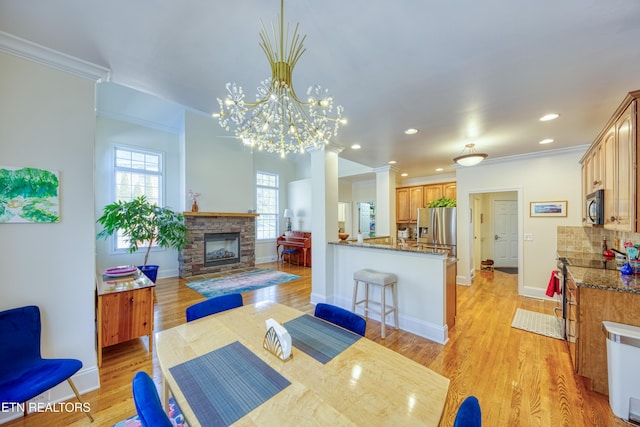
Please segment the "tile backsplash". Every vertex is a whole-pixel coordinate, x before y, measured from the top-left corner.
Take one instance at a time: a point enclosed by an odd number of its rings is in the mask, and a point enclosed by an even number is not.
[[[579,226],[557,226],[557,250],[562,251],[592,253],[601,253],[603,238],[606,238],[608,247],[623,250],[623,242],[630,241],[636,244],[640,244],[640,233],[621,232],[612,230],[608,230],[601,227],[595,227],[589,226],[585,227]]]

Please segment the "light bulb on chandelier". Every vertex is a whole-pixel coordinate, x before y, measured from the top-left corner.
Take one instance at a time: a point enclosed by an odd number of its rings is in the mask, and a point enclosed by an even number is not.
[[[291,40],[284,38],[284,0],[281,0],[281,8],[279,18],[279,38],[273,30],[273,41],[263,25],[260,34],[260,45],[268,59],[272,72],[271,79],[262,80],[258,88],[255,102],[247,102],[242,88],[234,83],[226,83],[227,94],[224,101],[218,98],[220,112],[213,115],[219,117],[219,123],[225,130],[233,132],[245,145],[272,153],[279,153],[283,158],[289,153],[303,153],[310,149],[319,149],[329,143],[331,137],[336,136],[340,126],[347,122],[342,118],[343,106],[336,106],[334,115],[333,100],[327,90],[318,85],[311,86],[307,91],[307,101],[303,102],[299,99],[292,86],[292,70],[304,52],[303,43],[306,37],[298,34],[299,24],[296,24]]]

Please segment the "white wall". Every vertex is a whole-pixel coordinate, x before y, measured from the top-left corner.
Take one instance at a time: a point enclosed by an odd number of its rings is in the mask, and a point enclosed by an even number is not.
[[[472,225],[470,221],[470,194],[503,191],[517,191],[519,199],[519,263],[519,291],[526,295],[543,298],[550,275],[556,264],[556,230],[559,225],[572,225],[579,226],[581,222],[581,170],[579,161],[586,150],[585,146],[570,150],[557,150],[541,155],[512,158],[507,161],[484,162],[477,166],[457,169],[458,243],[458,283],[470,285],[472,276]],[[553,200],[566,200],[568,204],[568,216],[543,218],[529,216],[529,204],[533,201],[550,201]],[[534,241],[523,241],[523,233],[534,235]]]
[[[180,212],[184,210],[185,203],[180,180],[182,174],[180,156],[180,136],[177,134],[101,116],[97,118],[95,168],[95,184],[96,218],[101,217],[103,207],[113,201],[115,196],[112,177],[113,169],[113,150],[115,145],[160,151],[164,154],[165,178],[165,191],[163,195],[164,205]],[[135,254],[123,253],[113,253],[111,239],[101,239],[96,242],[96,251],[97,270],[101,271],[109,267],[128,264],[139,265],[143,263],[145,250],[141,248]],[[178,275],[178,254],[176,250],[159,248],[153,249],[149,257],[149,264],[159,265],[158,277],[174,277]],[[98,224],[96,232],[102,230]]]
[[[310,232],[313,218],[311,183],[311,179],[303,179],[299,180],[288,182],[288,190],[289,194],[287,207],[293,210],[294,216],[292,219],[292,229],[296,231],[303,231]]]
[[[95,95],[94,82],[0,52],[0,165],[14,167],[26,166],[60,171],[60,222],[48,224],[0,224],[0,310],[32,304],[40,306],[42,318],[42,352],[45,357],[64,357],[80,359],[84,367],[73,379],[82,393],[100,386],[97,368],[94,297],[96,268],[95,257],[94,173]],[[53,398],[71,396],[71,391],[66,384],[56,388],[52,394]]]

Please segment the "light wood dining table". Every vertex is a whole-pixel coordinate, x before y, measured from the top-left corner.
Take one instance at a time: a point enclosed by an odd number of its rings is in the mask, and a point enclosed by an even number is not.
[[[285,305],[272,302],[260,302],[216,314],[163,331],[156,334],[157,357],[163,374],[163,402],[168,402],[168,396],[172,395],[190,426],[208,426],[196,416],[198,399],[187,399],[173,374],[178,366],[234,343],[239,343],[290,383],[258,406],[235,421],[234,426],[296,425],[348,426],[363,425],[408,426],[412,425],[437,426],[442,416],[450,380],[427,368],[366,338],[357,336],[354,342],[326,363],[322,363],[294,346],[291,359],[283,361],[262,347],[266,330],[265,321],[271,318],[283,324],[306,314]]]

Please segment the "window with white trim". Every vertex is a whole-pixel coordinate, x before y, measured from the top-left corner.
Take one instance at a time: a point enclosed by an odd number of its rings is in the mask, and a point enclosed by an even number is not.
[[[114,201],[130,201],[142,195],[146,196],[147,200],[162,207],[164,188],[163,153],[154,151],[137,149],[120,146],[116,146],[114,150],[114,169],[113,173],[114,183]],[[126,251],[129,246],[127,241],[119,232],[113,248],[117,251]]]
[[[265,172],[257,172],[256,177],[256,208],[259,215],[256,219],[256,240],[263,240],[276,239],[278,235],[279,211],[279,175]]]

